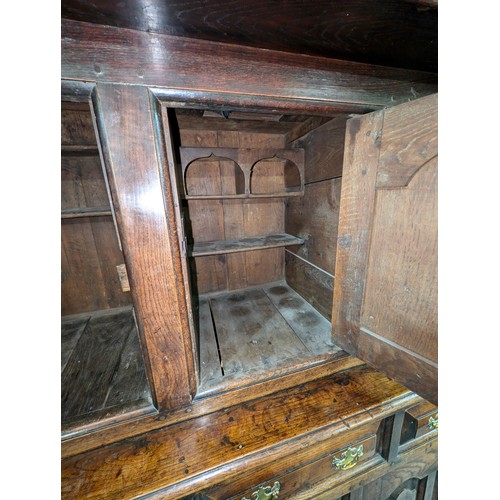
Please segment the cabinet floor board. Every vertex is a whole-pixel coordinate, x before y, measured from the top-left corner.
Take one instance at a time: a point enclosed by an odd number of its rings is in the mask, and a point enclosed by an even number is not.
[[[87,424],[91,421],[120,414],[126,414],[127,409],[150,408],[152,401],[144,366],[132,310],[128,309],[111,310],[105,314],[100,311],[94,315],[90,314],[86,317],[62,319],[61,399],[62,425],[72,427],[77,426],[79,422]]]
[[[200,298],[199,326],[202,353],[200,394],[213,390],[215,386],[230,389],[238,380],[242,385],[262,376],[274,377],[283,372],[299,369],[302,364],[326,360],[343,351],[330,341],[330,323],[298,294],[289,287],[284,280],[257,287],[224,293],[207,294]]]

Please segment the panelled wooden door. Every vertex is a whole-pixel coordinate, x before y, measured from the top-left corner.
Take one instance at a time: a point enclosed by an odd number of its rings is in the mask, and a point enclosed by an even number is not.
[[[332,333],[334,341],[351,354],[360,358],[433,403],[437,405],[438,344],[437,337],[437,94],[387,109],[349,119],[346,133],[333,310]]]

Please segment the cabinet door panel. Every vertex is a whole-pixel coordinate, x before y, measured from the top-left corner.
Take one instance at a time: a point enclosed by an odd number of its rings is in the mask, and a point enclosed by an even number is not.
[[[385,110],[352,119],[348,122],[344,162],[333,313],[333,339],[343,348],[371,364],[437,405],[437,109],[437,94]]]

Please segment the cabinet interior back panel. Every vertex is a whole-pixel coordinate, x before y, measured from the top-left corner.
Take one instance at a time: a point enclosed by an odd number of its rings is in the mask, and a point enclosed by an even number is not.
[[[131,304],[130,294],[122,291],[116,266],[124,263],[124,259],[119,247],[112,215],[94,217],[85,217],[62,219],[61,235],[62,241],[61,307],[63,316],[85,312],[126,306]],[[75,211],[79,209],[110,209],[110,203],[107,193],[99,156],[79,151],[78,155],[64,153],[61,162],[61,209]],[[76,111],[69,110],[63,113],[63,141],[77,149],[91,142],[94,133],[90,119],[90,112]]]
[[[184,214],[187,239],[195,242],[236,239],[284,232],[284,199],[267,198],[248,200],[229,199],[207,200],[190,200],[184,203]],[[200,293],[239,289],[278,280],[284,276],[284,248],[273,248],[243,253],[197,257],[190,260],[191,272],[194,278],[193,291]],[[208,119],[206,128],[202,128],[203,120],[187,120],[180,120],[180,145],[185,147],[275,148],[280,149],[286,147],[285,142],[284,126],[275,124],[269,125],[280,132],[265,132],[268,125],[254,122],[248,128],[234,121],[232,125],[237,130],[224,130],[228,125],[224,119]],[[235,165],[230,161],[215,161],[192,163],[187,169],[186,182],[188,193],[235,194],[241,190],[241,179],[235,172]],[[271,161],[266,164],[266,175],[253,179],[255,189],[264,191],[270,189],[277,192],[283,189],[282,166],[278,160],[274,166]]]

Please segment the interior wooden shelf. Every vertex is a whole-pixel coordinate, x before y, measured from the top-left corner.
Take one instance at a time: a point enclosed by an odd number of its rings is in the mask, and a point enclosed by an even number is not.
[[[111,207],[78,207],[80,208],[63,209],[61,212],[61,218],[64,219],[77,218],[86,217],[107,216],[112,215]]]
[[[97,145],[61,145],[61,154],[65,156],[91,156],[98,155],[99,151]]]
[[[328,360],[342,353],[341,349],[331,342],[331,323],[283,281],[240,290],[203,295],[199,297],[197,320],[200,333],[200,350],[201,386],[199,394],[207,395],[215,391],[231,387],[233,382],[240,383],[258,378],[275,376],[288,371],[298,369],[303,365]]]
[[[249,237],[236,240],[224,240],[201,242],[194,243],[188,250],[188,255],[194,257],[210,255],[233,253],[269,248],[282,247],[292,245],[300,245],[304,243],[303,239],[285,233],[262,236]]]
[[[183,195],[181,199],[190,200],[205,200],[238,199],[244,199],[267,198],[276,198],[293,197],[304,196],[304,191],[302,190],[300,191],[294,191],[279,193],[249,194],[229,194],[225,195],[221,194],[213,195]]]

